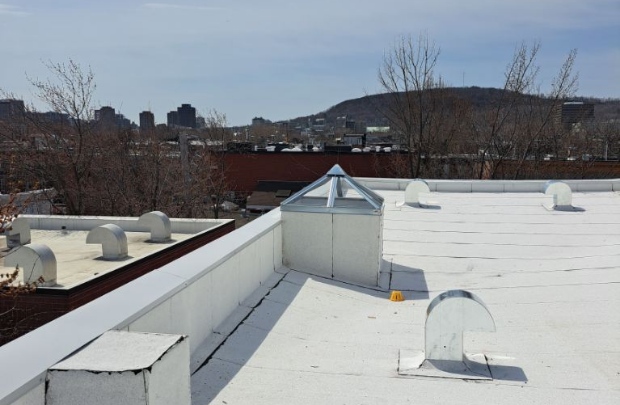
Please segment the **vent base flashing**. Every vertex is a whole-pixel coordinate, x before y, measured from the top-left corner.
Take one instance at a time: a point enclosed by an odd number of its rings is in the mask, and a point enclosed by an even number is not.
[[[463,361],[443,360],[435,360],[425,359],[425,355],[423,351],[400,350],[399,357],[398,374],[402,376],[418,376],[434,378],[467,379],[465,380],[493,380],[491,373],[485,354],[464,354]]]

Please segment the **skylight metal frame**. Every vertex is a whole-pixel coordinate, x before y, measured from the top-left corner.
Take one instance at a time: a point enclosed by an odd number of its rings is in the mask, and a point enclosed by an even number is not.
[[[358,183],[343,170],[337,163],[327,174],[323,176],[294,195],[283,201],[280,207],[282,211],[310,212],[319,213],[364,214],[362,215],[381,215],[383,204],[383,198],[368,188]],[[303,199],[309,193],[329,183],[329,187],[327,197],[319,197],[326,199],[325,205],[309,205],[303,203]],[[338,199],[349,199],[352,201],[362,201],[368,204],[370,207],[356,207],[352,206],[340,207],[336,207]],[[345,185],[356,191],[362,198],[345,197],[343,190],[343,185]],[[311,197],[315,199],[318,197]]]

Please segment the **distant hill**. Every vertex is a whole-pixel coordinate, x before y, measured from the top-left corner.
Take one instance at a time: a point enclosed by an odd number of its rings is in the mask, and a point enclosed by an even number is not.
[[[293,123],[304,126],[309,119],[324,118],[327,125],[335,123],[337,118],[346,116],[357,122],[364,122],[368,126],[387,126],[388,122],[382,115],[380,111],[385,108],[386,102],[384,94],[376,94],[348,100],[339,103],[322,112],[289,120]],[[503,90],[495,88],[483,88],[475,87],[455,87],[447,89],[455,96],[467,102],[475,108],[483,108],[492,105],[502,94]],[[606,119],[615,118],[620,119],[620,99],[604,99],[576,97],[570,100],[589,102],[595,104],[595,115],[599,118]]]

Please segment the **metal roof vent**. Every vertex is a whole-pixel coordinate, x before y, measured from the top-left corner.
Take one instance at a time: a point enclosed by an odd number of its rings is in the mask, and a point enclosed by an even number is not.
[[[8,267],[13,267],[18,266],[21,270],[22,278],[22,282],[27,283],[37,282],[41,286],[52,286],[56,284],[57,274],[57,262],[54,253],[47,245],[32,243],[25,246],[18,247],[7,254],[4,261],[4,265]]]
[[[560,181],[548,181],[545,185],[543,190],[546,195],[553,195],[553,205],[545,204],[544,207],[550,210],[565,211],[583,211],[583,208],[574,207],[572,204],[572,191],[569,185]]]
[[[12,248],[25,245],[30,243],[31,241],[30,225],[27,219],[19,217],[12,221],[11,228],[7,231],[6,235],[6,239],[7,247]]]
[[[405,203],[409,205],[422,206],[419,199],[419,193],[429,193],[430,189],[427,182],[421,179],[417,179],[410,182],[407,186],[405,190]]]
[[[167,242],[171,240],[171,225],[170,220],[167,215],[159,211],[152,211],[144,214],[139,218],[138,223],[139,226],[143,226],[149,229],[151,234],[150,241],[153,242]]]
[[[127,257],[128,253],[128,246],[126,234],[119,226],[112,224],[106,224],[93,229],[88,233],[86,243],[89,244],[101,244],[103,252],[103,259],[108,260],[117,260]]]
[[[406,205],[413,207],[422,208],[427,208],[440,209],[436,202],[426,201],[423,204],[420,199],[420,194],[430,194],[430,189],[427,182],[422,179],[417,179],[410,181],[405,190],[405,202],[398,202],[396,205],[399,207]]]
[[[451,378],[474,379],[492,379],[485,354],[470,355],[463,351],[463,333],[467,331],[480,331],[495,332],[495,324],[493,319],[485,304],[475,295],[465,290],[450,290],[439,295],[428,305],[425,329],[425,352],[408,353],[401,350],[399,366],[399,374]]]
[[[316,181],[281,203],[281,211],[293,211],[326,213],[382,215],[383,198],[368,188],[360,184],[344,172],[344,171],[337,163],[323,176]]]

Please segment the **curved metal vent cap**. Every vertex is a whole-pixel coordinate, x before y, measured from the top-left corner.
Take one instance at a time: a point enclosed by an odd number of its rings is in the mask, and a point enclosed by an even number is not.
[[[344,172],[344,171],[337,163],[323,176],[316,181],[281,203],[281,211],[287,211],[352,214],[375,215],[381,215],[383,203],[383,198],[368,188],[360,184]]]

